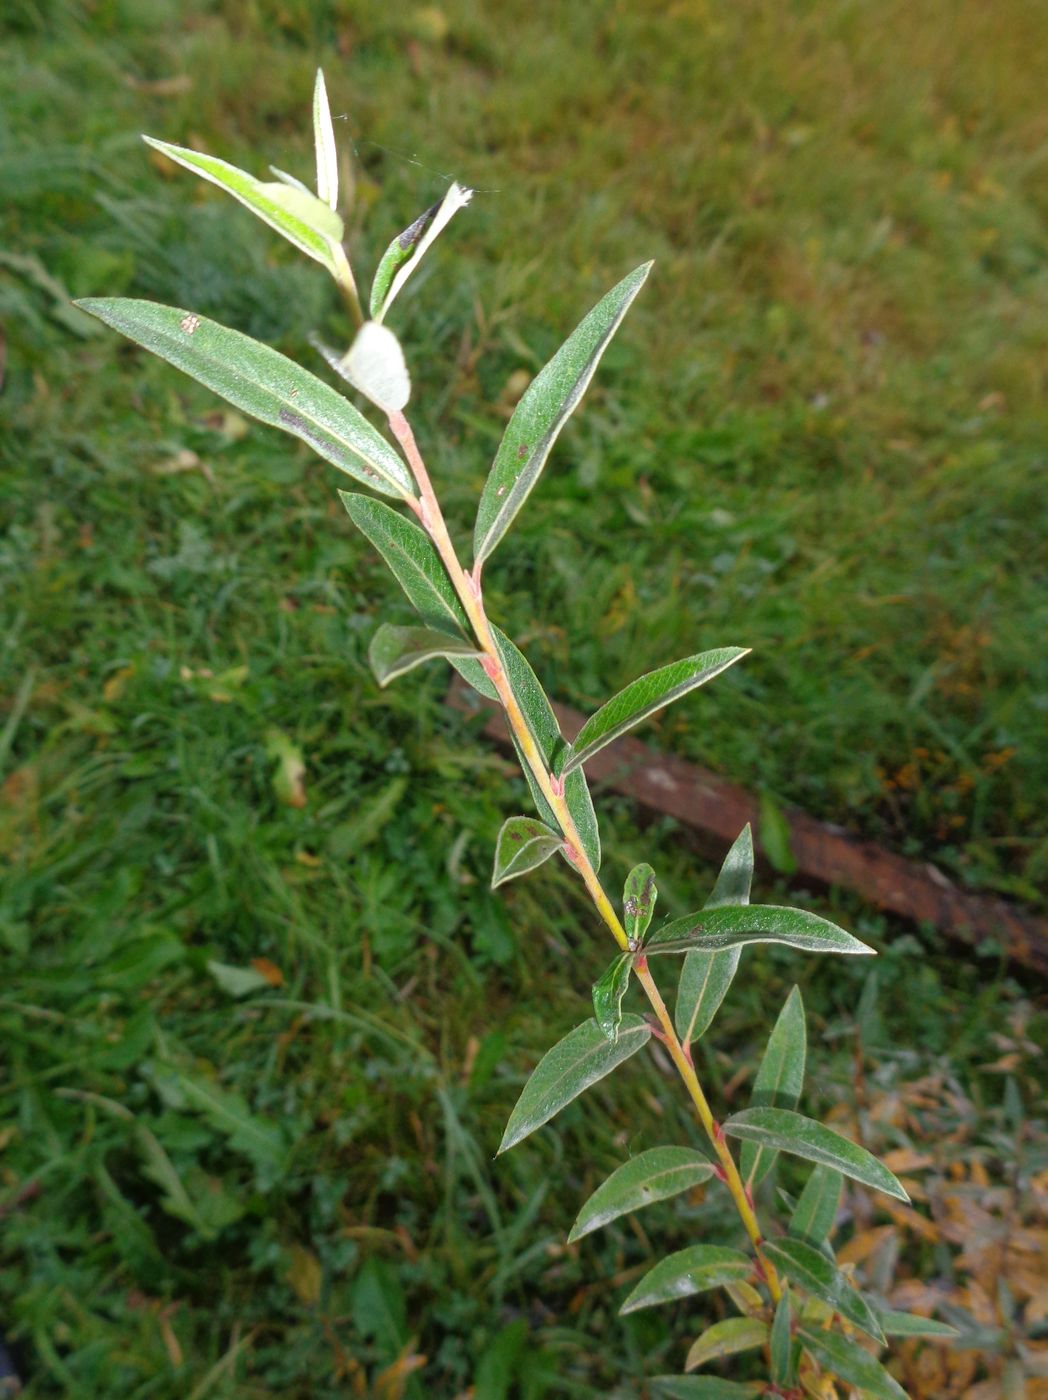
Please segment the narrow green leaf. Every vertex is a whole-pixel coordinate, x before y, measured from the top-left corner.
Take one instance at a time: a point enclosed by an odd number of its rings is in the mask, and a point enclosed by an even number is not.
[[[141,300],[92,298],[79,301],[76,305],[183,371],[249,415],[302,439],[325,459],[359,481],[384,494],[406,499],[414,494],[410,475],[400,456],[355,407],[338,392],[282,354],[238,332],[186,310]]]
[[[669,1400],[755,1400],[764,1394],[766,1387],[763,1382],[736,1382],[715,1377],[675,1376],[654,1377],[651,1383],[657,1395]]]
[[[337,153],[333,127],[323,72],[318,67],[315,83],[313,101],[313,115],[317,178],[317,196],[333,211],[337,209],[338,197],[338,170]]]
[[[828,1238],[833,1228],[840,1203],[843,1181],[842,1175],[831,1167],[819,1165],[811,1172],[798,1200],[789,1224],[789,1232],[792,1237],[802,1239],[814,1247],[822,1245]]]
[[[625,1015],[616,1042],[609,1042],[595,1021],[589,1020],[578,1027],[546,1053],[529,1079],[509,1119],[498,1153],[508,1150],[548,1121],[583,1092],[641,1049],[651,1037],[650,1027],[640,1016]]]
[[[838,1332],[801,1328],[799,1335],[804,1346],[821,1366],[863,1391],[874,1400],[908,1400],[906,1393],[877,1360],[857,1343]]]
[[[337,271],[333,246],[340,245],[344,234],[344,226],[339,216],[320,199],[308,192],[280,182],[263,182],[223,160],[144,135],[146,143],[173,161],[229,193],[303,252],[323,265],[335,276]]]
[[[605,1036],[611,1041],[616,1040],[622,1017],[622,1001],[629,984],[634,958],[633,953],[623,953],[615,959],[602,976],[592,987],[592,1000],[595,1018]]]
[[[511,879],[525,874],[541,865],[558,850],[563,848],[563,836],[539,820],[518,815],[505,821],[497,838],[492,884],[492,889]]]
[[[654,871],[649,864],[639,864],[633,868],[626,880],[623,895],[624,929],[632,944],[640,946],[652,919],[657,898],[657,890]]]
[[[492,630],[510,686],[528,724],[529,729],[549,771],[554,772],[554,762],[564,744],[558,723],[547,696],[530,665],[516,646],[497,627]],[[564,798],[577,829],[584,852],[595,870],[599,870],[601,857],[598,827],[588,786],[582,773],[569,775],[564,784]],[[556,820],[538,790],[524,765],[541,817],[555,824]]]
[[[474,191],[454,182],[443,198],[427,210],[392,241],[386,250],[377,268],[370,296],[370,315],[377,321],[381,321],[408,279],[413,273],[428,249],[458,211],[468,205]]]
[[[713,1166],[702,1154],[689,1148],[671,1146],[649,1149],[619,1167],[590,1197],[580,1212],[568,1237],[571,1243],[604,1226],[622,1215],[689,1190],[713,1176]]]
[[[230,1139],[230,1146],[252,1160],[259,1167],[273,1172],[281,1170],[286,1160],[288,1145],[279,1124],[253,1114],[241,1096],[202,1079],[178,1071],[177,1083],[188,1104],[209,1119],[215,1127]]]
[[[773,905],[750,905],[743,907],[728,906],[700,911],[665,924],[649,938],[645,951],[649,954],[677,954],[697,949],[717,951],[759,942],[782,943],[805,951],[844,954],[871,954],[875,951],[829,921],[808,911]]]
[[[650,271],[650,262],[628,275],[598,303],[529,386],[514,411],[481,496],[474,533],[475,561],[478,566],[492,553],[536,483],[560,431],[580,401],[591,380],[604,351]]]
[[[806,1032],[805,1017],[800,990],[794,986],[774,1026],[755,1080],[750,1102],[755,1106],[795,1109],[802,1091],[806,1056]],[[743,1141],[740,1157],[740,1172],[752,1189],[765,1177],[775,1161],[776,1153],[770,1148]]]
[[[835,1169],[854,1180],[906,1202],[910,1199],[896,1177],[868,1151],[824,1125],[793,1111],[777,1108],[755,1107],[738,1112],[722,1124],[724,1132],[736,1138],[755,1142]]]
[[[924,1316],[892,1310],[880,1310],[879,1318],[884,1334],[889,1337],[923,1337],[947,1340],[961,1335],[957,1328]]]
[[[453,656],[479,658],[480,654],[472,643],[443,631],[418,627],[404,627],[383,623],[376,632],[369,647],[369,662],[380,686],[385,687],[393,680],[429,660],[442,657],[449,659]]]
[[[876,1314],[840,1271],[816,1248],[798,1239],[783,1238],[764,1242],[764,1250],[776,1268],[788,1279],[809,1294],[822,1300],[847,1320],[882,1344],[885,1338]]]
[[[670,1255],[655,1265],[633,1289],[619,1310],[622,1315],[646,1307],[673,1301],[746,1278],[753,1272],[753,1261],[739,1251],[722,1246],[694,1245]]]
[[[768,1339],[768,1325],[759,1319],[744,1317],[733,1317],[714,1324],[706,1329],[692,1345],[686,1357],[685,1370],[689,1372],[710,1361],[733,1355],[765,1344]]]
[[[792,1310],[788,1286],[783,1288],[782,1295],[777,1304],[770,1335],[770,1346],[771,1378],[776,1385],[784,1389],[792,1386],[794,1367],[794,1345],[792,1333]]]
[[[728,647],[689,657],[642,676],[627,686],[610,700],[587,721],[566,753],[561,772],[567,774],[582,765],[603,748],[663,707],[709,681],[747,654],[749,649]]]
[[[679,979],[675,1008],[675,1026],[682,1041],[686,1046],[701,1038],[712,1022],[735,976],[741,955],[741,947],[734,947],[721,952],[689,951],[684,958]],[[748,822],[727,854],[710,897],[703,908],[710,909],[731,905],[748,905],[754,868],[754,856],[751,829]]]

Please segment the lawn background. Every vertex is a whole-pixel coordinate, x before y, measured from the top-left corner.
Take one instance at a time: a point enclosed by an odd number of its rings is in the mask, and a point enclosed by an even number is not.
[[[0,1198],[3,1318],[34,1396],[329,1396],[358,1393],[411,1340],[429,1359],[412,1395],[637,1395],[643,1375],[679,1367],[701,1306],[615,1319],[622,1286],[657,1251],[730,1231],[714,1199],[659,1211],[569,1251],[562,1241],[587,1191],[626,1154],[692,1135],[659,1065],[636,1065],[495,1166],[500,1129],[530,1064],[580,1018],[607,951],[566,872],[488,893],[493,834],[527,799],[508,765],[442,704],[447,674],[437,666],[379,693],[365,659],[378,619],[408,620],[404,603],[336,501],[337,474],[296,443],[256,426],[69,308],[67,296],[125,293],[189,307],[273,343],[317,369],[307,336],[346,337],[333,288],[245,212],[147,151],[139,132],[207,149],[261,173],[269,161],[309,178],[311,79],[321,61],[356,182],[349,248],[366,284],[381,248],[456,176],[479,189],[396,308],[415,383],[414,423],[461,540],[515,394],[603,291],[644,258],[657,266],[527,508],[485,575],[490,611],[523,646],[553,695],[585,709],[643,670],[711,645],[752,645],[747,662],[650,726],[645,737],[766,794],[940,865],[963,883],[1046,907],[1046,509],[1048,12],[1027,0],[923,4],[559,4],[51,3],[12,0],[0,22],[0,306],[7,360],[0,410],[3,612]],[[935,1172],[952,1170],[941,1115],[968,1124],[954,1154],[1021,1196],[1045,1164],[1033,1046],[1044,1038],[1044,989],[1015,979],[991,945],[972,956],[837,893],[809,900],[883,949],[873,983],[867,967],[751,952],[705,1054],[705,1076],[739,1100],[768,1025],[795,979],[809,1003],[814,1112],[860,1113],[872,1146],[936,1148]],[[670,823],[639,828],[628,803],[600,794],[610,890],[638,858],[653,861],[668,912],[696,907],[713,875]],[[898,1244],[898,1271],[964,1284],[945,1234]],[[947,1086],[926,1117],[869,1111],[930,1074]],[[1005,1315],[970,1380],[1017,1353]],[[855,1070],[860,1022],[871,1085]],[[305,805],[289,805],[300,756]],[[1037,1324],[1020,1291],[1016,1328]]]

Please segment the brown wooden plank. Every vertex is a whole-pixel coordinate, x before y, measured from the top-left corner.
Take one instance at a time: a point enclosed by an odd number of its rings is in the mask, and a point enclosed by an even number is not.
[[[1014,960],[1042,974],[1048,974],[1048,922],[1000,898],[963,891],[932,864],[910,860],[815,819],[798,809],[785,809],[798,876],[851,889],[876,906],[912,922],[925,922],[973,946],[990,937],[1000,943]],[[633,736],[624,736],[592,758],[585,767],[592,782],[604,783],[648,809],[672,817],[715,842],[722,852],[748,821],[753,825],[756,853],[760,856],[758,799],[742,787],[674,755],[663,754]],[[479,696],[457,676],[448,693],[448,704],[464,713],[491,711],[483,732],[507,747],[511,741],[501,708]],[[564,734],[570,739],[577,733],[586,717],[569,707],[553,704]]]

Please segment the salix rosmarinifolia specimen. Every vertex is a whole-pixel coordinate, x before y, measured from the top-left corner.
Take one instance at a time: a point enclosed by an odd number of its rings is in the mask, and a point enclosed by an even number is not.
[[[374,274],[366,317],[343,242],[337,153],[323,77],[318,72],[314,96],[316,191],[276,168],[265,182],[211,156],[146,138],[157,151],[228,192],[330,272],[355,323],[345,354],[318,347],[333,369],[385,415],[395,448],[342,393],[279,353],[196,312],[132,299],[90,299],[81,307],[197,379],[247,414],[293,434],[372,493],[341,492],[349,516],[386,561],[419,616],[417,626],[380,625],[369,658],[382,686],[431,658],[446,658],[479,694],[503,707],[538,816],[510,816],[496,839],[493,885],[525,874],[558,855],[576,871],[618,949],[593,988],[593,1014],[542,1058],[513,1109],[499,1151],[514,1146],[654,1038],[664,1045],[695,1111],[708,1150],[673,1145],[645,1151],[616,1170],[584,1205],[568,1238],[574,1241],[628,1212],[716,1179],[739,1216],[741,1249],[697,1243],[659,1260],[621,1303],[625,1313],[712,1289],[726,1289],[737,1314],[706,1329],[691,1348],[684,1369],[752,1349],[763,1353],[767,1381],[733,1382],[700,1374],[658,1379],[664,1393],[676,1396],[836,1395],[836,1384],[885,1400],[904,1394],[870,1349],[891,1334],[943,1334],[946,1330],[926,1319],[890,1313],[865,1297],[836,1265],[829,1241],[844,1177],[905,1201],[903,1186],[871,1153],[798,1110],[807,1050],[801,993],[794,987],[776,1021],[754,1083],[751,1106],[718,1122],[696,1073],[691,1047],[709,1028],[749,943],[776,942],[807,952],[855,955],[873,951],[829,921],[799,909],[749,904],[754,855],[748,827],[737,839],[702,910],[655,925],[656,873],[646,864],[630,872],[618,907],[599,882],[600,840],[584,769],[588,759],[654,712],[711,680],[747,654],[738,645],[706,650],[634,680],[591,716],[572,742],[565,741],[545,692],[525,658],[486,613],[482,572],[539,479],[557,438],[651,268],[646,263],[628,274],[597,303],[527,389],[512,415],[478,504],[471,566],[461,562],[408,418],[411,383],[400,344],[385,322],[396,299],[429,247],[471,195],[457,184],[389,244]],[[785,1224],[772,1233],[759,1219],[753,1193],[783,1151],[813,1166]],[[680,969],[672,1013],[652,973],[653,959],[672,959]],[[632,979],[650,1004],[647,1017],[621,1009]]]

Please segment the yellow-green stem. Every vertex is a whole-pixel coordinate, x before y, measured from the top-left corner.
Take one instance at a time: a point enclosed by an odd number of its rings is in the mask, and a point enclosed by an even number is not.
[[[479,589],[460,563],[410,425],[401,412],[389,414],[390,427],[404,451],[420,492],[419,504],[411,504],[438,551],[485,656],[485,669],[497,692],[513,734],[539,788],[560,823],[572,863],[576,866],[600,915],[623,951],[630,948],[627,934],[584,849],[567,803],[553,781],[505,674]],[[775,1268],[762,1251],[763,1240],[755,1210],[719,1124],[714,1117],[697,1076],[689,1051],[682,1044],[657,986],[642,956],[635,965],[635,975],[647,996],[659,1026],[659,1034],[683,1082],[719,1163],[720,1172],[752,1245],[772,1298],[776,1303],[782,1294]]]

